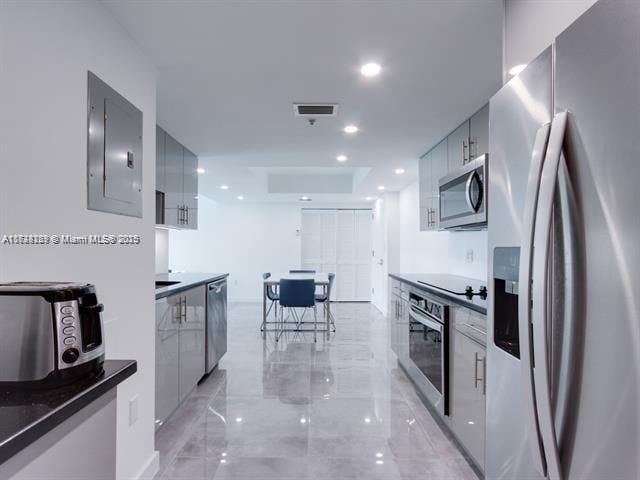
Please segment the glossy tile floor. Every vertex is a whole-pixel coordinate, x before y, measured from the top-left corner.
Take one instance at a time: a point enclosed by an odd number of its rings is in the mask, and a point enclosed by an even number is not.
[[[228,352],[219,366],[184,403],[156,436],[156,446],[161,456],[161,469],[156,479],[179,479],[385,479],[478,479],[462,455],[421,403],[390,351],[386,319],[370,304],[333,304],[338,331],[327,339],[320,334],[316,345],[311,334],[288,333],[276,344],[272,332],[264,341],[259,332],[261,304],[246,304],[229,305]]]

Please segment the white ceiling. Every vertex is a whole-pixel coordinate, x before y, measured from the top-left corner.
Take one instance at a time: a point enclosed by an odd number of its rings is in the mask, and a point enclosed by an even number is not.
[[[200,164],[206,171],[200,178],[200,193],[218,201],[235,201],[237,195],[243,195],[247,201],[291,201],[308,192],[268,194],[267,182],[270,170],[304,176],[355,173],[353,193],[312,194],[314,201],[351,202],[379,194],[377,186],[383,184],[388,192],[401,189],[417,177],[417,158],[488,100],[501,84],[502,0],[330,1],[310,0],[218,1],[102,1],[158,66],[158,123],[200,157]],[[336,102],[340,104],[338,116],[319,120],[314,127],[293,114],[293,102]],[[373,60],[384,67],[380,77],[365,79],[359,75],[359,65]],[[348,123],[358,124],[360,132],[350,137],[341,130]],[[341,165],[334,158],[344,152],[350,159]],[[394,175],[394,168],[405,168],[405,175]],[[230,190],[221,191],[220,184],[229,184]]]

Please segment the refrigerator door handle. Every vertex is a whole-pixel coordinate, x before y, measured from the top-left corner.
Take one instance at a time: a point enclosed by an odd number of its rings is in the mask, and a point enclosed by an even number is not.
[[[549,320],[548,316],[550,303],[549,292],[550,262],[550,238],[553,214],[553,207],[568,116],[568,112],[561,112],[554,116],[541,177],[534,231],[533,248],[532,276],[534,280],[531,291],[532,305],[532,325],[534,368],[534,388],[538,417],[538,422],[543,445],[549,480],[562,480],[562,472],[560,463],[551,396],[550,364],[548,340],[549,332]]]
[[[520,351],[520,361],[524,383],[524,396],[529,426],[528,430],[531,437],[529,442],[534,466],[542,476],[546,476],[546,464],[540,432],[534,387],[532,342],[531,333],[531,269],[533,257],[533,240],[539,188],[544,158],[551,126],[548,122],[537,131],[532,153],[525,200],[523,223],[523,232],[519,266],[519,303],[518,308],[519,316],[518,320]]]

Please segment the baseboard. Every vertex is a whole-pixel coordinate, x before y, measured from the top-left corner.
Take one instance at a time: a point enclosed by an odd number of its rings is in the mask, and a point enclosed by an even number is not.
[[[154,451],[136,477],[135,476],[136,480],[152,480],[159,471],[159,451]]]

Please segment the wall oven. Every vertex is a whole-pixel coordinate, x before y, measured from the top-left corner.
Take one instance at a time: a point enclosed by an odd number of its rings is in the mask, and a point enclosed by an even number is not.
[[[441,228],[458,230],[469,229],[481,229],[486,228],[487,220],[487,169],[488,155],[484,154],[439,180],[439,199],[440,203],[439,214],[439,220]]]
[[[410,293],[409,332],[409,356],[411,361],[424,378],[423,392],[442,414],[449,415],[449,307],[427,296]]]

